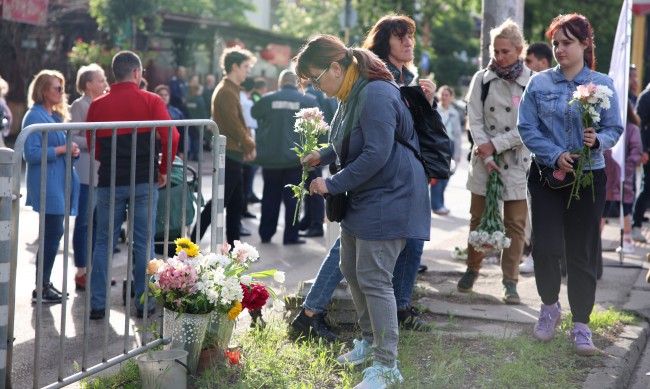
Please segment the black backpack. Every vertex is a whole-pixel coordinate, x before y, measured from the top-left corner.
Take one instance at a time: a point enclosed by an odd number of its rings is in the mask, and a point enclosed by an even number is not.
[[[429,104],[425,94],[420,86],[403,86],[399,88],[402,98],[405,102],[412,116],[419,142],[420,150],[419,152],[396,133],[395,139],[413,151],[418,159],[422,162],[426,174],[429,179],[435,178],[440,179],[445,179],[450,177],[451,173],[451,142],[440,115],[435,101],[433,107]]]

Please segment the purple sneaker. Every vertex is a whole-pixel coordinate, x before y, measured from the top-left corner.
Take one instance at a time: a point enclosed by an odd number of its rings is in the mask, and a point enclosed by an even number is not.
[[[555,327],[559,322],[561,315],[561,307],[558,301],[555,305],[548,305],[542,304],[539,318],[534,328],[533,335],[538,339],[544,341],[550,341],[554,336]]]
[[[588,326],[584,323],[574,322],[574,328],[571,332],[571,340],[574,345],[575,349],[577,355],[584,356],[592,356],[597,354],[597,349],[594,345],[592,341],[592,335],[590,330]]]

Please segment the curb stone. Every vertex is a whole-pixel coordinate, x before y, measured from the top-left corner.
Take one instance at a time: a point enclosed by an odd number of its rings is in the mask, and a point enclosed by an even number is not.
[[[602,351],[605,357],[603,368],[593,369],[586,379],[582,387],[583,389],[602,388],[622,389],[627,388],[639,358],[646,346],[650,329],[648,322],[644,322],[639,326],[626,326],[624,330],[618,337],[616,342],[603,350]]]

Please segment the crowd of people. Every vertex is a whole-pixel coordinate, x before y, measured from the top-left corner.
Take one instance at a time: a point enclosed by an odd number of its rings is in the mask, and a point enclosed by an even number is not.
[[[461,163],[463,120],[472,139],[466,188],[471,192],[469,231],[477,230],[485,210],[487,179],[496,172],[501,183],[503,226],[511,244],[500,252],[504,303],[520,304],[517,286],[520,272],[534,272],[542,305],[533,335],[544,342],[552,339],[561,315],[559,296],[562,276],[566,276],[573,327],[570,335],[577,355],[596,354],[588,325],[602,266],[600,234],[605,216],[620,207],[624,214],[624,237],[620,251],[633,252],[633,241],[646,241],[640,229],[650,196],[650,139],[645,132],[650,112],[650,86],[636,98],[636,68],[631,69],[624,171],[617,170],[610,151],[623,132],[616,93],[610,97],[610,109],[599,109],[598,125],[584,126],[579,104],[569,104],[577,87],[592,83],[614,90],[611,79],[595,70],[594,31],[587,17],[577,14],[556,16],[545,33],[550,43],[527,44],[520,26],[509,19],[490,31],[490,62],[473,76],[467,95],[467,117],[454,106],[455,88],[418,77],[414,64],[416,22],[401,14],[385,16],[373,26],[360,48],[349,47],[332,35],[318,35],[309,39],[295,57],[295,69],[281,71],[275,91],[268,92],[268,79],[249,77],[257,57],[239,46],[226,49],[221,58],[222,80],[208,74],[203,83],[181,66],[168,84],[157,85],[152,93],[142,90],[143,66],[137,54],[125,50],[113,57],[112,70],[116,82],[109,86],[102,68],[93,63],[79,69],[75,87],[81,96],[68,108],[63,74],[44,69],[32,80],[23,128],[36,123],[91,122],[212,118],[226,138],[224,205],[226,211],[225,238],[230,244],[251,233],[242,223],[242,218],[258,216],[248,211],[247,203],[261,202],[259,235],[263,244],[269,243],[277,230],[281,204],[286,208],[282,244],[294,245],[324,234],[325,198],[347,193],[347,204],[339,236],[324,259],[301,310],[290,325],[301,334],[333,341],[339,338],[328,323],[325,309],[338,283],[345,277],[351,291],[362,335],[353,348],[336,359],[342,364],[355,366],[371,361],[358,388],[383,387],[404,380],[397,367],[399,330],[431,331],[431,327],[410,304],[417,273],[426,270],[421,264],[424,242],[428,240],[433,214],[443,217],[450,213],[443,198],[448,179],[428,179],[416,154],[396,140],[397,135],[416,150],[420,148],[410,112],[401,96],[400,87],[420,88],[433,108],[437,109],[450,139],[453,161]],[[76,215],[73,241],[77,289],[86,290],[86,258],[92,258],[90,319],[100,320],[106,317],[111,258],[130,197],[130,160],[135,157],[134,267],[137,316],[154,313],[154,304],[142,305],[147,251],[153,252],[153,231],[147,232],[148,203],[157,203],[158,190],[167,180],[166,161],[176,156],[196,162],[201,147],[210,147],[210,132],[201,135],[199,127],[141,129],[134,139],[130,129],[118,129],[115,151],[110,130],[77,133],[69,143],[64,132],[34,133],[26,141],[24,155],[27,166],[27,204],[45,216],[42,270],[31,300],[58,304],[64,297],[51,281],[51,272],[63,232],[65,193],[71,194],[70,215]],[[318,106],[331,128],[327,145],[299,160],[291,149],[299,138],[293,128],[298,110]],[[572,177],[581,147],[586,146],[591,163],[583,169],[593,175],[591,186],[579,188],[581,199],[567,204],[572,198],[571,186],[555,188],[546,177]],[[456,285],[459,292],[472,292],[485,256],[468,243],[465,273]],[[304,167],[311,168],[307,185],[309,192],[298,223],[292,218],[297,200],[286,186],[298,184]],[[152,130],[160,143],[162,160],[155,159],[153,189],[149,183],[149,158]],[[193,241],[200,241],[211,222],[211,199],[200,212],[200,229],[191,231]],[[42,150],[47,147],[47,206],[40,207]],[[259,167],[264,184],[260,201],[251,184]],[[643,165],[641,192],[635,194],[634,171]],[[70,188],[66,192],[66,172],[68,160],[74,160]],[[0,110],[6,105],[2,97],[7,88],[0,78]],[[335,166],[335,174],[325,177],[322,171],[328,165]],[[96,207],[87,204],[94,187]],[[622,173],[625,177],[622,194],[617,184]],[[138,155],[130,154],[135,139]],[[114,229],[103,228],[114,218]],[[111,165],[111,155],[116,153],[116,166]],[[115,204],[113,216],[109,214],[111,201]],[[114,198],[109,189],[115,179]],[[92,211],[93,226],[87,222]]]

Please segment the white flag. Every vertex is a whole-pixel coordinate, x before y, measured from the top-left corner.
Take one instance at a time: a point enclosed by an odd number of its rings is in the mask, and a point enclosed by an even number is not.
[[[610,64],[609,76],[613,79],[613,83],[618,99],[623,127],[625,130],[627,121],[627,112],[629,80],[631,30],[632,0],[624,0],[617,27]],[[620,179],[622,182],[625,178],[625,152],[626,134],[625,131],[612,150],[612,156],[619,166],[621,172]]]

